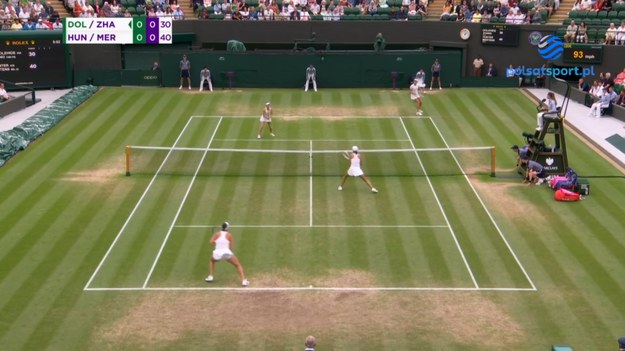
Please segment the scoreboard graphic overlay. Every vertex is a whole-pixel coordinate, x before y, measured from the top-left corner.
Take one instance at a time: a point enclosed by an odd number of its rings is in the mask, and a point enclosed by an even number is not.
[[[0,40],[0,77],[17,85],[36,87],[61,87],[68,86],[66,52],[60,36],[40,35],[33,33],[16,33],[10,32]]]
[[[63,39],[63,44],[146,44],[155,45],[172,43],[172,24],[173,22],[171,17],[150,17],[146,18],[135,17],[133,18],[64,18]]]

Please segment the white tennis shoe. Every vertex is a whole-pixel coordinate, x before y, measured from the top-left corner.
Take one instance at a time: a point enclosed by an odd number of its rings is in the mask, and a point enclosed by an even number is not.
[[[257,139],[261,139],[261,135],[259,133],[257,136]]]
[[[378,190],[376,188],[372,188],[371,191],[374,193],[378,193]]]
[[[210,275],[204,280],[207,282],[212,282],[214,279],[215,278],[211,275]]]
[[[275,134],[274,133],[270,133],[271,136],[274,137],[275,137]]]
[[[342,186],[339,186],[338,189],[340,191],[344,190],[343,189]]]
[[[242,282],[242,286],[245,287],[249,286],[249,281],[248,279],[244,279]]]

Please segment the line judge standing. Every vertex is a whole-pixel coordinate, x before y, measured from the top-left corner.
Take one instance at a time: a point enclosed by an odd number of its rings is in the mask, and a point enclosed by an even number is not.
[[[213,89],[211,79],[211,73],[207,66],[206,66],[201,70],[200,75],[200,84],[199,91],[202,92],[203,90],[204,85],[205,81],[208,85],[209,89],[212,93]]]
[[[185,77],[188,83],[188,89],[191,90],[191,80],[190,76],[191,64],[189,60],[188,59],[186,54],[182,55],[182,59],[179,64],[180,72],[180,85],[179,89],[183,88]]]
[[[316,68],[311,64],[306,70],[306,75],[305,92],[307,92],[309,87],[309,84],[312,80],[314,91],[317,92],[316,73]]]

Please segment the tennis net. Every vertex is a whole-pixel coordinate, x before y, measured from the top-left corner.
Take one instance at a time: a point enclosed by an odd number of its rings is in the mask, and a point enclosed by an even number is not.
[[[126,149],[126,175],[152,175],[156,173],[163,175],[238,176],[341,176],[350,165],[344,155],[348,151],[340,150],[293,150],[163,147],[128,145]],[[362,167],[366,175],[373,176],[438,176],[482,174],[495,176],[495,146],[470,147],[407,149],[361,149]]]

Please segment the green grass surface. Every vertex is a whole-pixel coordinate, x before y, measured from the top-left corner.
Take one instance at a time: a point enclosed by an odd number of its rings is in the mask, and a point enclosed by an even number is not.
[[[454,89],[425,95],[424,110],[431,118],[417,119],[406,91],[354,90],[321,90],[318,94],[291,90],[218,91],[201,95],[166,89],[106,88],[0,169],[0,350],[184,350],[300,350],[306,334],[317,335],[320,350],[548,350],[556,343],[568,343],[576,350],[615,350],[616,338],[625,334],[625,255],[625,188],[621,173],[570,133],[567,137],[570,164],[583,176],[607,176],[591,179],[591,196],[578,203],[557,203],[546,187],[524,186],[513,170],[515,159],[509,146],[522,143],[521,132],[534,127],[534,105],[515,89]],[[336,191],[346,164],[338,155],[296,155],[272,157],[208,152],[196,177],[194,173],[204,153],[194,152],[172,155],[161,172],[154,176],[166,153],[133,151],[133,176],[124,176],[124,146],[129,144],[158,146],[317,150],[347,149],[354,143],[364,149],[365,168],[380,193],[374,196],[360,180],[349,179],[343,192]],[[231,222],[236,252],[253,284],[242,290],[233,266],[218,263],[215,283],[206,284],[210,232],[225,219]],[[488,177],[487,157],[482,151],[458,160],[469,176],[462,176],[448,153],[394,154],[386,159],[366,149],[416,148],[460,147],[494,145],[497,149],[497,178]],[[266,100],[274,106],[276,138],[256,139],[257,116]]]

